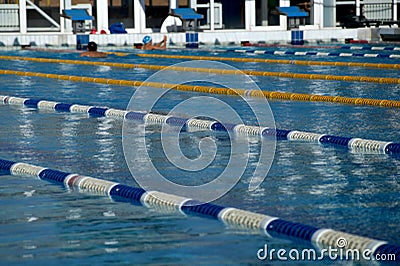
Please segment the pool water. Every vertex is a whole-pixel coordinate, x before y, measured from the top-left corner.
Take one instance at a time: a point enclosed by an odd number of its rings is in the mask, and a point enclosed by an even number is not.
[[[272,238],[253,231],[227,226],[217,221],[201,217],[159,211],[73,190],[27,177],[2,175],[0,181],[1,226],[0,235],[0,265],[68,263],[68,265],[199,264],[266,264],[257,258],[257,251],[266,244],[272,248],[295,249],[309,248],[309,244],[294,240],[276,237]],[[381,154],[361,154],[343,148],[303,142],[277,141],[275,155],[270,171],[261,186],[254,191],[248,191],[248,185],[258,161],[261,139],[251,136],[250,161],[244,175],[232,190],[214,202],[219,205],[235,207],[321,228],[329,228],[385,241],[400,245],[400,198],[399,157]],[[122,120],[106,117],[94,118],[83,114],[46,111],[16,106],[0,105],[0,158],[109,180],[132,186],[138,186],[127,167],[122,146]],[[346,105],[332,103],[268,100],[278,128],[386,141],[399,142],[400,112],[397,108]],[[125,109],[136,88],[130,87],[11,75],[0,75],[1,95],[6,95],[70,103]],[[296,79],[257,76],[253,78],[262,90],[399,100],[399,85],[336,81]],[[218,147],[217,158],[203,174],[184,175],[160,155],[160,126],[149,126],[148,148],[155,165],[178,182],[196,184],[208,181],[223,170],[229,158],[230,140],[224,132],[180,132],[183,153],[193,157],[198,156],[199,141],[207,136],[213,138]],[[113,67],[1,60],[1,69],[143,81],[156,72],[148,69],[126,69]],[[282,65],[276,64],[223,62],[239,69],[267,71],[384,77],[398,77],[398,70],[351,67]],[[0,55],[137,63],[155,65],[170,65],[186,61],[178,59],[144,58],[135,55],[142,52],[126,49],[128,56],[111,55],[104,59],[82,59],[76,54],[29,51],[0,51]],[[180,91],[170,91],[156,111],[165,112],[179,101],[200,95],[214,97],[237,109],[249,124],[256,122],[237,96],[211,95]],[[277,58],[273,55],[218,53],[211,50],[171,50],[164,52],[169,54],[261,58]],[[374,58],[304,57],[285,55],[278,58],[299,60],[350,61],[398,64],[396,59]],[[326,260],[320,264],[352,263]],[[144,126],[137,121],[137,127]],[[268,263],[282,263],[277,260]]]

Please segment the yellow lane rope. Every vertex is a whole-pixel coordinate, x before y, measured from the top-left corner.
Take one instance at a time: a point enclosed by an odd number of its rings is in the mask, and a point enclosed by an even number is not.
[[[87,82],[128,86],[145,86],[159,88],[172,89],[184,91],[189,91],[214,94],[236,95],[240,95],[254,97],[264,97],[268,99],[273,99],[297,101],[302,101],[325,102],[361,105],[391,107],[400,108],[400,101],[390,100],[385,100],[362,98],[356,98],[337,96],[333,96],[284,92],[268,91],[252,91],[241,89],[225,88],[191,85],[171,84],[156,82],[121,80],[102,78],[89,77],[65,75],[21,71],[9,70],[0,70],[0,74],[4,74],[26,76],[31,76],[56,79],[67,80],[79,82]]]
[[[103,53],[109,54],[113,54],[118,56],[122,56],[120,57],[129,55],[132,53],[118,52],[105,52]]]
[[[189,67],[167,66],[140,64],[115,63],[113,62],[89,61],[59,59],[35,58],[12,56],[0,56],[0,60],[19,60],[49,63],[79,64],[84,65],[98,65],[125,68],[141,68],[155,70],[160,70],[168,68],[168,70],[199,72],[222,74],[239,75],[244,75],[242,74],[257,76],[265,76],[286,78],[305,79],[331,80],[353,82],[385,83],[386,84],[400,84],[400,79],[398,78],[375,77],[361,76],[339,76],[335,75],[313,74],[292,73],[280,72],[267,72],[263,71],[241,70],[215,69]]]
[[[62,49],[44,48],[26,47],[22,49],[24,50],[37,51],[47,52],[64,53],[81,53],[85,51],[72,50],[70,49]],[[115,52],[109,51],[111,52],[105,52],[103,53],[109,54],[113,54],[119,56],[126,56],[131,54],[132,53]]]
[[[224,61],[245,62],[268,63],[284,64],[307,65],[333,66],[363,67],[375,68],[392,69],[400,69],[400,64],[394,64],[372,63],[350,62],[342,62],[320,61],[292,60],[283,59],[273,59],[251,58],[235,58],[227,57],[205,56],[196,56],[178,55],[156,54],[135,54],[140,57],[159,58],[177,59],[200,60],[207,60]]]

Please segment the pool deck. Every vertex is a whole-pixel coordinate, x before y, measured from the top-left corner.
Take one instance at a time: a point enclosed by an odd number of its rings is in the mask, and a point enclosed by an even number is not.
[[[239,44],[243,41],[273,43],[290,43],[291,39],[291,30],[279,30],[271,27],[271,29],[255,30],[250,31],[242,30],[233,30],[205,31],[199,32],[199,43],[207,45],[235,45]],[[380,41],[379,32],[381,28],[373,28],[343,29],[338,27],[334,28],[316,29],[309,26],[305,26],[298,29],[304,31],[304,43],[324,43],[343,42],[347,39],[362,40],[366,40],[370,42],[376,42]],[[68,47],[76,45],[77,40],[76,35],[69,33],[58,33],[60,32],[46,33],[32,32],[24,34],[14,33],[0,33],[0,46],[14,46],[27,45]],[[93,34],[89,35],[90,41],[95,41],[101,46],[131,46],[137,43],[141,43],[145,33],[129,33],[125,34]],[[185,45],[185,32],[168,33],[169,44]],[[162,40],[163,33],[151,33],[152,36],[155,41]]]

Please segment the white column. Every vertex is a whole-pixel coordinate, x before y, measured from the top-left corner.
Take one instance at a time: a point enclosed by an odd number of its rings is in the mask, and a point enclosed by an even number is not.
[[[391,18],[395,21],[399,20],[398,19],[398,15],[397,8],[398,4],[397,6],[397,0],[393,0],[393,11],[392,9],[393,13],[393,18]]]
[[[215,30],[215,7],[214,2],[215,4],[214,0],[210,0],[210,9],[209,7],[210,15],[209,13],[210,17],[210,30],[213,31]]]
[[[66,19],[64,17],[60,16],[60,32],[63,33],[65,32],[65,25]],[[59,10],[60,14],[63,14],[63,10],[65,9],[64,1],[62,0],[60,0],[59,3],[60,3],[60,7]]]
[[[280,0],[279,2],[279,6],[282,7],[289,7],[290,5],[290,0]]]
[[[97,8],[97,15],[96,19],[97,23],[97,29],[100,33],[101,30],[105,30],[107,31],[109,26],[108,19],[108,1],[106,0],[96,0]]]
[[[27,18],[26,5],[26,1],[24,0],[20,0],[19,3],[19,21],[20,33],[24,33],[23,34],[27,33]]]
[[[314,0],[311,2],[313,9],[313,10],[311,18],[312,24],[318,27],[319,28],[323,28],[324,14],[323,16],[324,10],[323,0]]]
[[[194,9],[197,10],[197,0],[190,0],[189,3],[189,7]]]
[[[61,19],[60,22],[60,27],[63,28],[65,27],[65,31],[68,32],[72,32],[72,20],[68,19],[64,19],[65,22],[64,27],[61,23]],[[71,0],[61,0],[60,3],[60,9],[61,7],[61,2],[64,2],[64,8],[62,9],[71,9]]]
[[[268,0],[261,0],[261,10],[260,14],[261,18],[261,25],[264,26],[268,26],[268,11],[269,13],[268,6]]]
[[[356,0],[356,16],[360,16],[361,14],[360,4],[360,0]]]
[[[145,32],[146,26],[145,4],[145,0],[134,0],[134,18],[135,30],[140,32],[141,33]]]
[[[256,7],[255,0],[245,0],[245,28],[246,30],[250,30],[254,28],[256,24],[256,15],[255,17],[256,11]]]
[[[169,6],[170,10],[175,9],[179,6],[178,1],[179,0],[169,0]]]
[[[286,29],[287,29],[287,17],[282,15],[279,16],[280,20],[280,27]],[[282,7],[289,7],[290,5],[290,0],[280,0],[279,2],[279,6]]]
[[[335,27],[336,25],[336,0],[325,0],[324,13],[324,22],[323,27]]]

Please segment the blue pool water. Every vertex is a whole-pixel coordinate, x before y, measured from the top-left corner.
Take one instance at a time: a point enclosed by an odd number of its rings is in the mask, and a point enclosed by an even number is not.
[[[60,186],[27,177],[2,175],[0,181],[1,226],[0,235],[0,264],[45,264],[65,263],[69,265],[200,264],[266,264],[257,259],[257,251],[266,244],[272,248],[296,249],[309,248],[309,244],[293,240],[268,237],[257,232],[226,226],[219,222],[207,218],[162,212],[68,189]],[[343,148],[312,143],[278,141],[273,162],[267,177],[257,190],[248,192],[248,184],[258,160],[260,139],[253,137],[249,165],[240,181],[230,192],[214,203],[269,215],[322,228],[328,228],[400,244],[400,198],[399,157],[380,154],[360,154]],[[40,110],[0,104],[0,158],[27,163],[137,186],[128,169],[122,147],[122,121],[108,117],[95,118],[84,115]],[[386,141],[399,142],[400,113],[399,109],[314,102],[269,100],[277,128]],[[2,75],[0,95],[5,95],[125,109],[135,89],[131,87],[9,75]],[[289,79],[270,77],[252,77],[261,89],[266,90],[381,99],[399,100],[399,85],[317,80]],[[215,138],[218,149],[217,158],[203,176],[182,174],[160,156],[160,126],[150,126],[149,148],[154,164],[178,181],[194,184],[209,181],[210,176],[221,172],[229,159],[230,143],[226,134],[209,132],[181,132],[182,149],[189,156],[197,156],[199,140],[205,137]],[[152,70],[1,60],[1,69],[132,80],[145,80],[153,74]],[[249,70],[387,77],[398,77],[398,70],[349,67],[282,65],[275,64],[224,62],[234,67]],[[0,55],[106,61],[160,65],[172,65],[186,60],[137,57],[137,51],[125,49],[132,54],[123,57],[112,55],[104,59],[82,59],[76,54],[23,51],[0,51]],[[177,50],[167,50],[168,54],[305,60],[348,61],[383,63],[397,63],[397,59],[281,56],[227,53],[221,54],[206,50]],[[179,101],[204,94],[179,91],[171,91],[156,111],[165,112]],[[239,98],[231,96],[211,95],[238,109],[250,125],[254,120]],[[342,264],[348,263],[326,260],[320,263]]]

